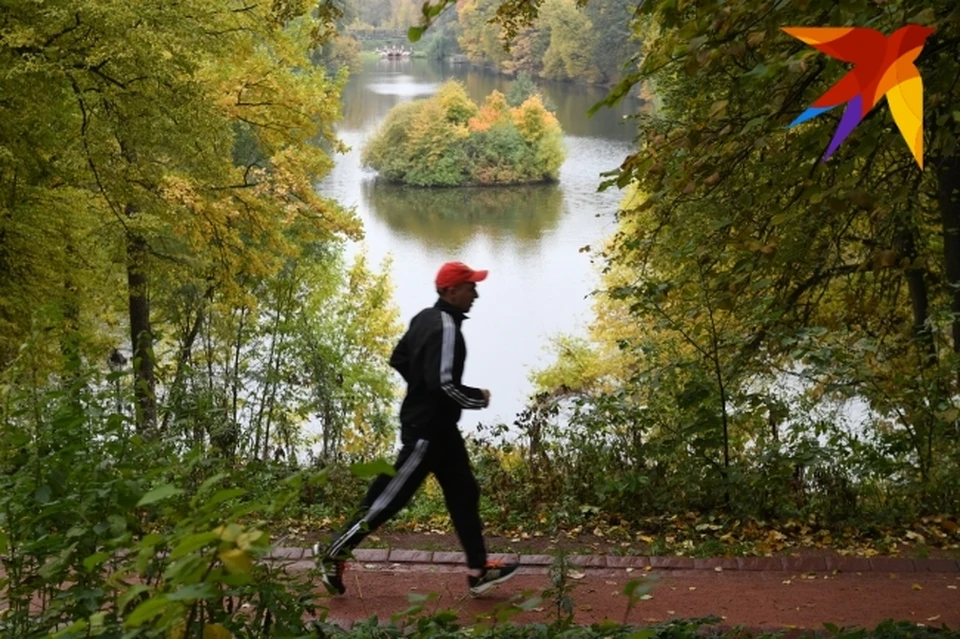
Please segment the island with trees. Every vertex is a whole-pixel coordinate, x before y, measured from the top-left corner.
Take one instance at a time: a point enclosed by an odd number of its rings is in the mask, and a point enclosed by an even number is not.
[[[362,150],[363,165],[376,170],[381,178],[389,182],[423,187],[511,185],[557,181],[565,155],[561,128],[555,115],[547,109],[538,93],[532,93],[521,100],[511,101],[497,90],[490,93],[480,105],[471,100],[462,84],[451,79],[442,85],[434,96],[401,104],[393,108]]]

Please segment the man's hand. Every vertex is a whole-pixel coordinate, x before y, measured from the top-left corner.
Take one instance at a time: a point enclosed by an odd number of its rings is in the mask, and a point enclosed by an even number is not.
[[[485,389],[481,389],[481,391],[484,397],[486,406],[489,406],[491,394],[489,390]]]

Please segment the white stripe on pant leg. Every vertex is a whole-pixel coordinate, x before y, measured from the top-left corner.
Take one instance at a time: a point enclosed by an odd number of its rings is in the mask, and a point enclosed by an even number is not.
[[[413,452],[401,466],[398,472],[392,479],[384,491],[375,501],[368,512],[362,518],[361,522],[368,522],[385,509],[394,498],[410,477],[413,471],[422,463],[429,441],[421,439],[416,444]]]
[[[335,558],[349,539],[359,531],[364,524],[386,507],[416,468],[422,461],[428,442],[420,439],[415,446],[414,452],[404,462],[398,472],[391,480],[388,485],[364,516],[335,542],[326,553],[326,557]]]
[[[338,539],[328,550],[325,556],[328,558],[334,559],[348,540],[359,531],[363,522],[361,521],[355,524]]]

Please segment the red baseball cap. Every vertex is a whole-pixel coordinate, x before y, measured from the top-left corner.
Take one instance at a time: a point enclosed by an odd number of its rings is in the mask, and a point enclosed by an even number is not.
[[[462,262],[447,262],[441,266],[437,274],[435,282],[438,289],[443,289],[467,282],[479,282],[487,278],[488,270],[476,270],[472,269]]]

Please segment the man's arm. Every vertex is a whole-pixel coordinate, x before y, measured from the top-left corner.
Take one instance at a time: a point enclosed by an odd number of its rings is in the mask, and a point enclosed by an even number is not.
[[[455,383],[453,377],[456,337],[456,327],[452,319],[445,313],[440,313],[441,325],[430,333],[424,345],[424,362],[427,387],[432,390],[440,388],[463,408],[468,409],[485,408],[488,404],[488,396],[481,389]]]
[[[409,382],[410,356],[407,335],[409,334],[405,334],[398,342],[393,351],[389,361],[390,366],[399,372],[405,381]]]

